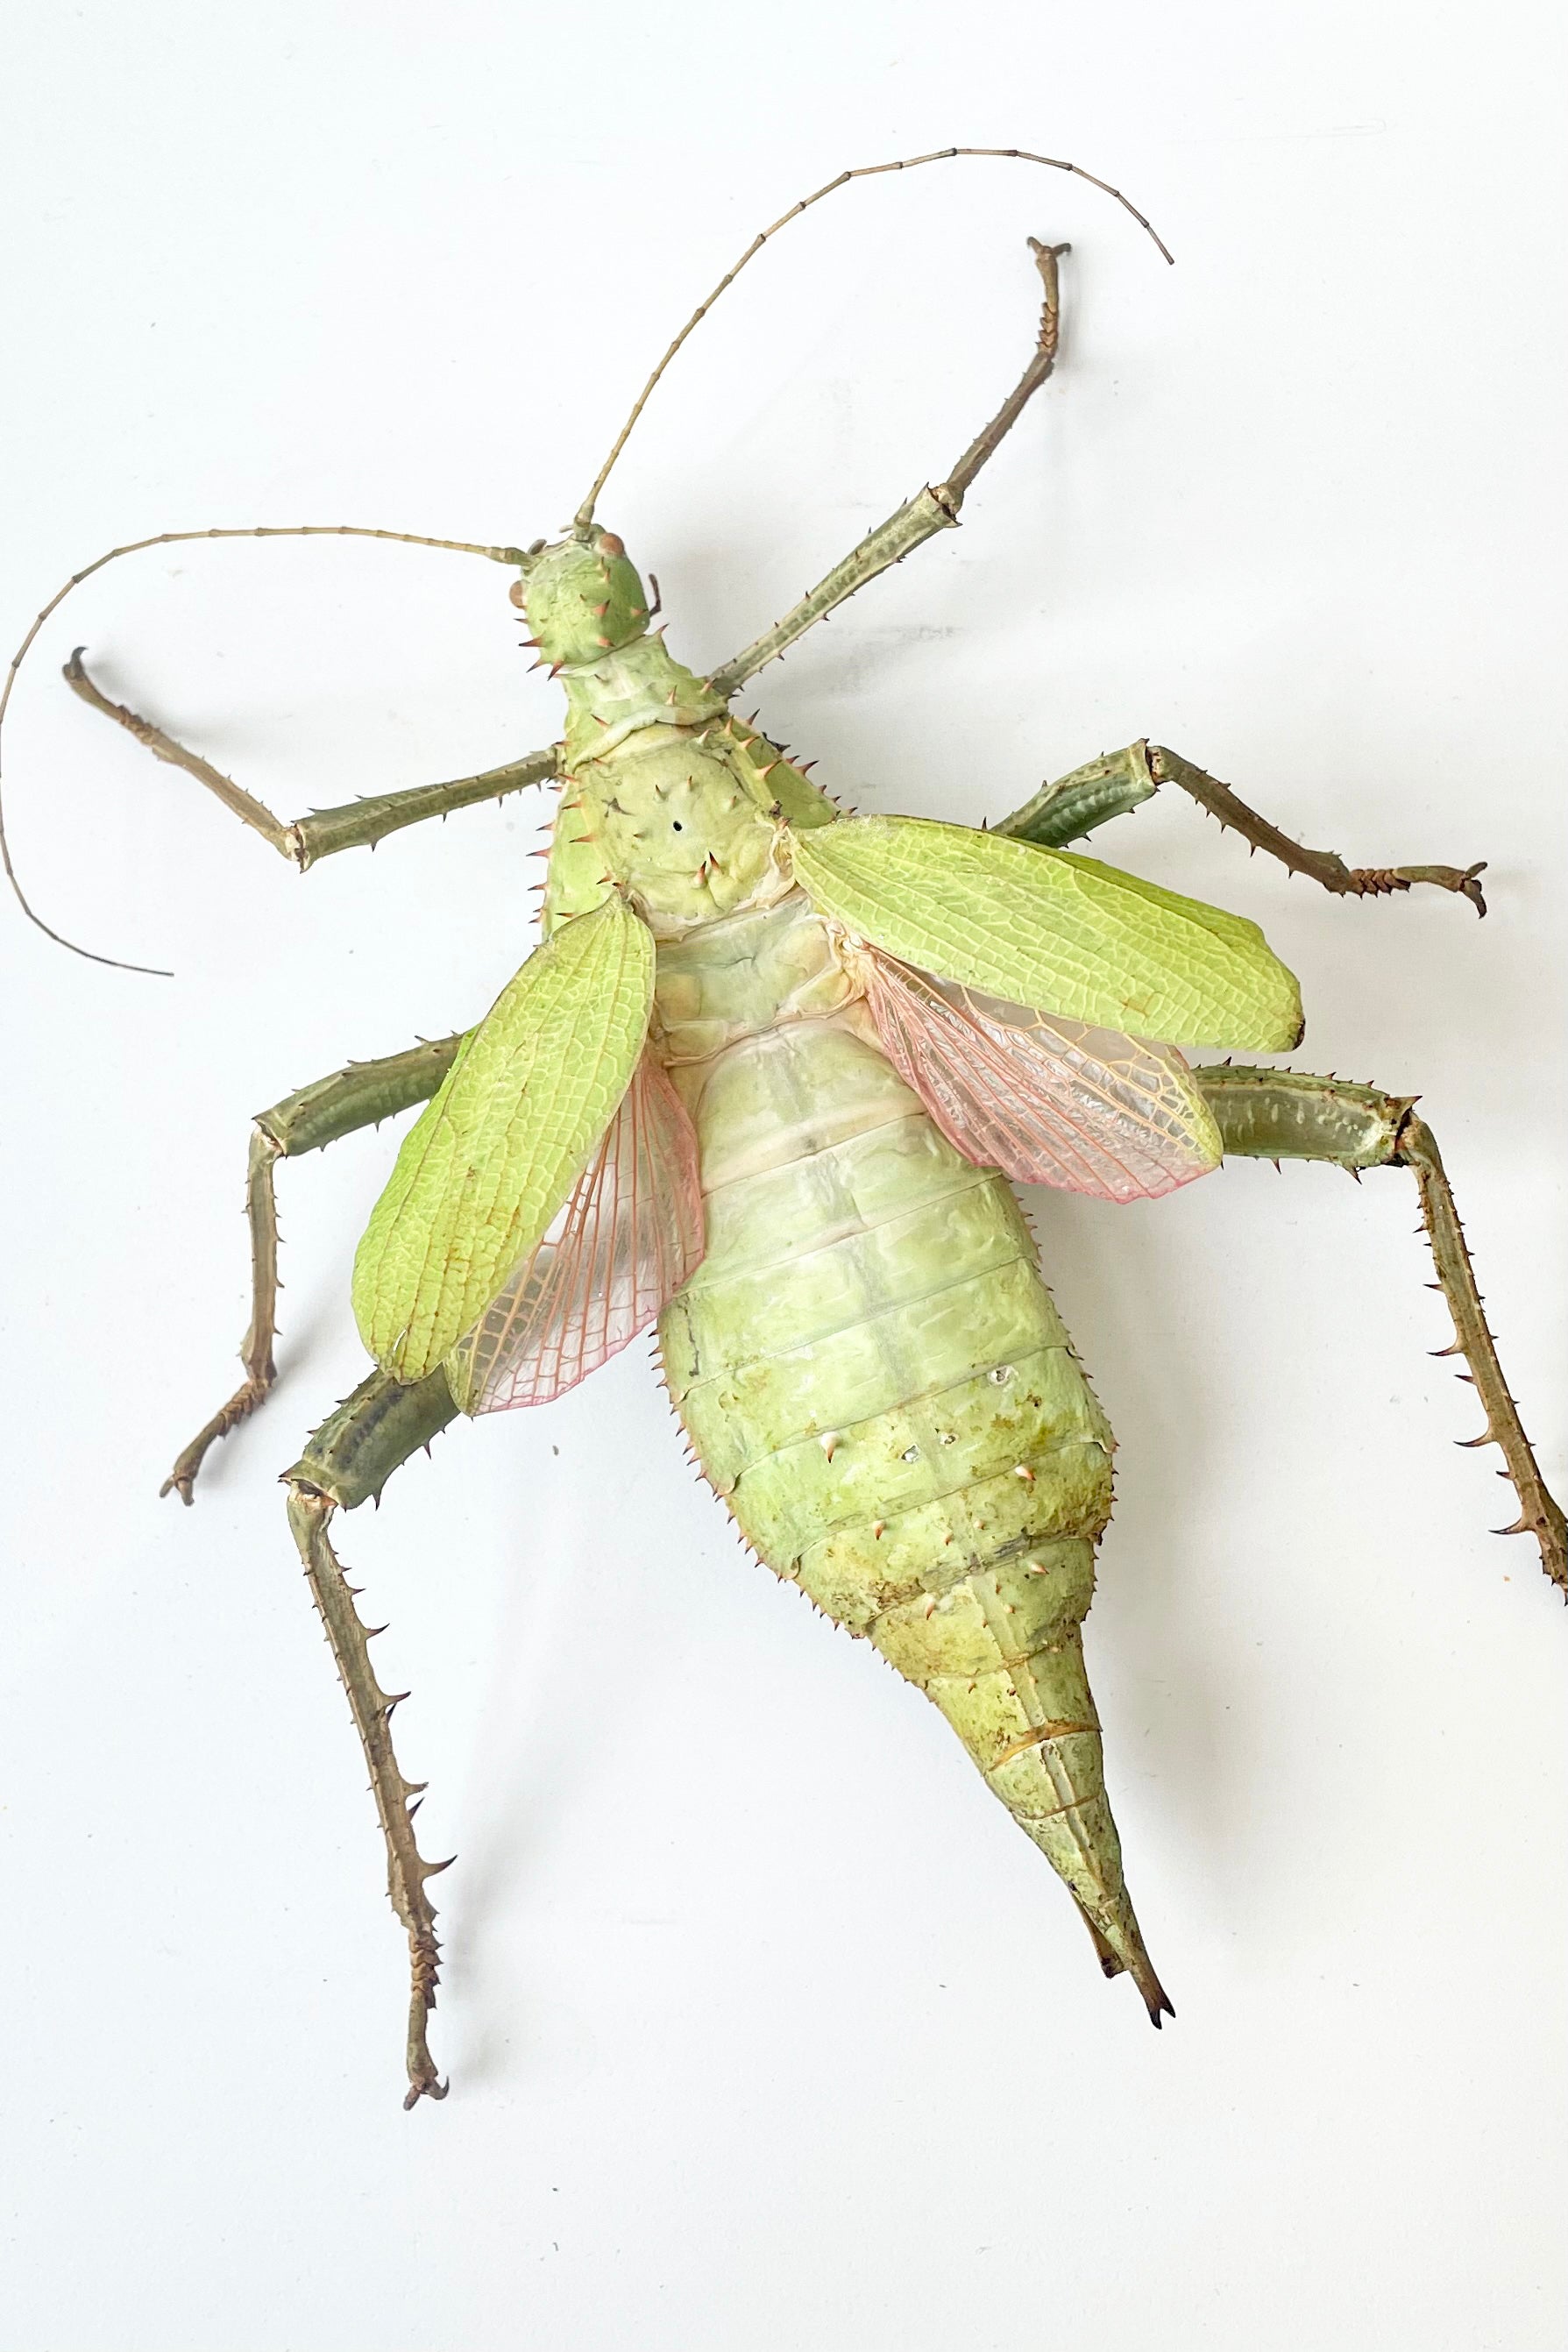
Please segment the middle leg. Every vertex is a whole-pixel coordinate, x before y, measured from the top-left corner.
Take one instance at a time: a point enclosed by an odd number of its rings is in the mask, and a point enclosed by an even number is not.
[[[1305,848],[1242,802],[1230,788],[1169,749],[1144,740],[1105,755],[1046,785],[993,829],[1043,846],[1061,847],[1149,800],[1164,782],[1174,783],[1227,829],[1238,831],[1252,846],[1278,859],[1290,872],[1307,876],[1334,895],[1366,897],[1392,895],[1425,883],[1464,897],[1482,917],[1487,911],[1479,878],[1485,860],[1460,870],[1438,864],[1374,868],[1350,866],[1337,853]]]
[[[256,1118],[249,1149],[246,1203],[252,1257],[252,1308],[240,1352],[245,1377],[237,1390],[205,1423],[179,1456],[160,1494],[177,1493],[188,1507],[193,1486],[207,1450],[256,1410],[275,1382],[276,1303],[277,1287],[277,1231],[274,1168],[278,1158],[300,1156],[428,1098],[436,1091],[462,1040],[455,1035],[346,1068],[293,1094]]]

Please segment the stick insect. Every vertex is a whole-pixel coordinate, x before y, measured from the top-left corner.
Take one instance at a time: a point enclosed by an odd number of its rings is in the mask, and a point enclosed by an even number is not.
[[[538,949],[474,1028],[334,1073],[260,1113],[250,1139],[246,1195],[254,1293],[240,1385],[180,1454],[162,1490],[189,1504],[209,1450],[254,1414],[275,1382],[276,1165],[421,1104],[356,1255],[352,1303],[373,1367],[286,1472],[288,1519],[364,1750],[411,1965],[406,2105],[446,2092],[426,2042],[441,1957],[416,1806],[331,1528],[455,1418],[549,1402],[656,1323],[665,1383],[695,1460],[756,1554],[936,1701],[991,1788],[1067,1885],[1106,1976],[1129,1975],[1156,2027],[1172,2013],[1128,1897],[1080,1637],[1111,1498],[1111,1433],[1043,1281],[1012,1184],[1048,1184],[1117,1201],[1160,1197],[1238,1155],[1410,1171],[1462,1356],[1519,1501],[1511,1532],[1534,1536],[1548,1574],[1568,1591],[1564,1516],[1545,1487],[1499,1366],[1436,1140],[1406,1095],[1237,1059],[1192,1066],[1187,1048],[1242,1055],[1291,1051],[1303,1033],[1299,987],[1250,921],[1126,875],[1068,846],[1169,786],[1296,872],[1347,898],[1438,887],[1485,913],[1479,865],[1363,868],[1298,845],[1178,751],[1141,740],[1047,784],[996,829],[840,812],[797,760],[731,709],[737,690],[852,593],[958,522],[968,491],[1057,366],[1061,247],[1030,239],[1041,301],[1036,341],[1015,387],[945,475],[895,509],[771,628],[706,677],[679,663],[622,540],[597,521],[598,500],[653,391],[706,312],[775,234],[852,181],[964,156],[994,155],[1076,173],[1121,205],[1171,258],[1128,198],[1070,163],[1014,150],[956,148],[841,173],[762,230],[678,332],[651,374],[569,529],[556,541],[492,547],[352,526],[293,527],[456,550],[505,566],[532,646],[567,699],[562,740],[494,771],[280,820],[234,780],[98,687],[78,649],[63,673],[80,699],[195,779],[299,870],[417,823],[543,784],[558,790]],[[278,535],[264,530],[165,532],[99,556],[43,607],[9,668],[0,714],[37,635],[68,594],[113,560],[185,539]]]

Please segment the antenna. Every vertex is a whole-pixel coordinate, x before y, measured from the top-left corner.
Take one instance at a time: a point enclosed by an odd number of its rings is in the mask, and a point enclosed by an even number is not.
[[[649,377],[574,520],[574,530],[581,535],[591,528],[597,500],[652,393],[681,347],[726,289],[768,241],[800,215],[853,180],[900,172],[963,156],[1024,161],[1074,175],[1111,196],[1142,226],[1168,265],[1175,258],[1147,219],[1122,192],[1071,162],[1019,150],[955,146],[918,156],[845,170],[793,205],[755,238],[679,331]]]

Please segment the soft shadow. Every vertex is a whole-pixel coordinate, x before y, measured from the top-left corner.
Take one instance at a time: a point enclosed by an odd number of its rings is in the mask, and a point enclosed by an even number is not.
[[[1196,1320],[1185,1310],[1202,1229],[1181,1198],[1122,1207],[1032,1189],[1023,1196],[1041,1247],[1042,1269],[1118,1440],[1115,1510],[1099,1555],[1098,1599],[1084,1634],[1092,1680],[1119,1683],[1131,1709],[1122,1737],[1135,1737],[1138,1716],[1146,1726],[1139,1764],[1149,1784],[1143,1801],[1170,1824],[1170,1844],[1229,1902],[1234,1893],[1224,1856],[1247,1810],[1248,1692],[1224,1675],[1197,1636],[1204,1531],[1226,1511],[1221,1466],[1228,1455],[1217,1381]],[[1113,1724],[1107,1735],[1107,1777],[1116,1786],[1118,1737]]]

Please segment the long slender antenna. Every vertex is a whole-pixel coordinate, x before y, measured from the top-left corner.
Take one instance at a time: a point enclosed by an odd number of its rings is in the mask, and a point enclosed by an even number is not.
[[[756,237],[679,331],[649,377],[574,520],[574,530],[580,532],[591,527],[597,500],[652,393],[679,350],[717,299],[768,240],[804,212],[853,180],[895,173],[963,156],[1024,161],[1074,175],[1111,196],[1143,227],[1168,265],[1175,258],[1148,220],[1122,192],[1071,162],[1016,149],[955,146],[918,156],[845,170],[793,205]]]
[[[42,627],[71,592],[112,561],[151,548],[201,540],[325,535],[374,539],[478,555],[513,567],[522,561],[519,550],[364,527],[316,525],[304,526],[216,527],[200,530],[166,532],[111,549],[68,579],[38,613],[9,664],[0,696],[1,730],[19,668]],[[156,976],[172,976],[160,968],[145,967],[91,951],[56,931],[37,914],[21,887],[11,856],[0,804],[0,864],[26,918],[55,942],[88,960],[115,968]]]

